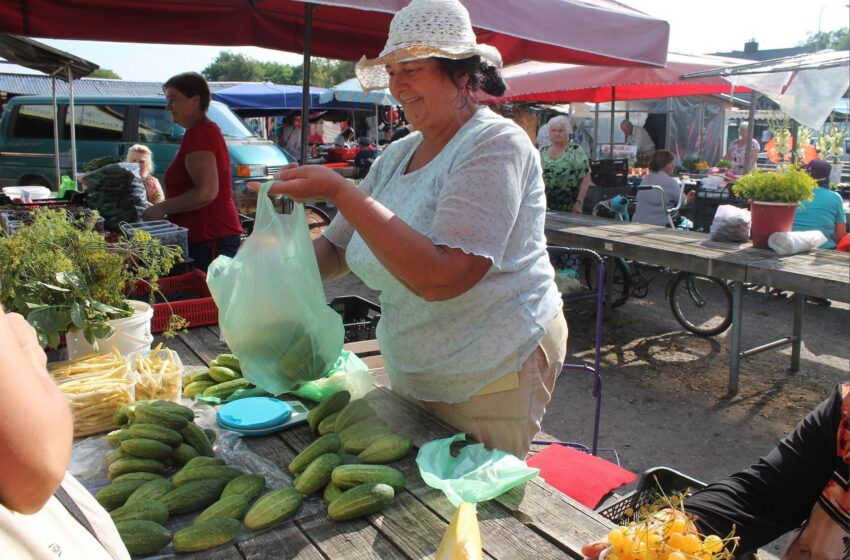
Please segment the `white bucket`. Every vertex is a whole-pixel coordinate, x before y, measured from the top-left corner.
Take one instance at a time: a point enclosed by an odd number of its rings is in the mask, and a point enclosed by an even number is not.
[[[151,332],[151,323],[154,311],[150,305],[142,301],[128,300],[135,313],[130,317],[111,320],[107,322],[113,329],[113,333],[109,338],[98,340],[98,348],[97,353],[104,354],[112,352],[113,348],[118,350],[123,356],[141,350],[149,350],[154,338]],[[81,330],[66,332],[66,342],[68,353],[68,359],[73,359],[96,351],[86,340]]]

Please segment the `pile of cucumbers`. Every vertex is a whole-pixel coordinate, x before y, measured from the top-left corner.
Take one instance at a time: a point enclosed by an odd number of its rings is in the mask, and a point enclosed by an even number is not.
[[[242,396],[255,396],[268,394],[254,387],[242,374],[240,361],[235,355],[224,352],[211,361],[208,369],[198,370],[187,376],[184,380],[183,396],[187,398],[194,399],[200,397],[213,397],[223,401]]]
[[[307,418],[309,427],[320,436],[293,459],[288,468],[295,477],[293,484],[295,489],[307,496],[322,490],[329,517],[337,521],[352,519],[379,511],[392,501],[396,492],[404,487],[405,477],[401,471],[386,465],[406,457],[413,447],[410,439],[392,432],[367,401],[362,399],[351,401],[349,392],[344,390],[332,395],[309,411]]]

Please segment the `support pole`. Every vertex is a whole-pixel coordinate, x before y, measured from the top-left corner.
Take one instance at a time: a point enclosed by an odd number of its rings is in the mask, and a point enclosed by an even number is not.
[[[76,182],[77,176],[76,140],[75,133],[76,116],[75,112],[73,86],[73,74],[70,64],[67,68],[68,75],[69,95],[69,109],[71,113],[70,141],[71,159],[71,176]]]
[[[594,125],[592,155],[593,153],[592,159],[599,159],[600,157],[598,145],[599,123],[599,105],[598,101],[595,105],[594,118]]]
[[[56,86],[56,76],[52,75],[52,104],[53,126],[54,154],[55,180],[55,185],[58,192],[61,186],[61,168],[60,163],[59,140],[58,115],[57,112],[58,108]]]
[[[611,99],[610,120],[611,118],[610,127],[609,150],[609,159],[614,159],[613,149],[614,145],[614,137],[615,105],[616,100],[615,95],[615,88],[616,87],[612,86],[611,91]]]
[[[310,66],[312,39],[312,22],[315,5],[311,3],[305,3],[304,41],[302,91],[301,124],[301,138],[300,163],[304,165],[307,161],[309,133],[310,95]]]
[[[752,90],[748,118],[749,127],[748,125],[748,132],[746,140],[746,148],[744,166],[745,173],[750,169],[750,163],[752,163],[752,148],[751,148],[754,131],[755,111],[756,102],[759,94]]]

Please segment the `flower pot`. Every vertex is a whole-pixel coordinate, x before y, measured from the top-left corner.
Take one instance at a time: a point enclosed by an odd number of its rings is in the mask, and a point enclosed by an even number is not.
[[[145,302],[130,300],[128,302],[134,310],[134,314],[130,317],[110,320],[108,324],[113,328],[113,334],[108,338],[97,341],[97,351],[88,343],[81,330],[69,331],[66,335],[66,341],[69,360],[91,353],[106,354],[116,349],[123,355],[150,348],[153,338],[151,331],[151,323],[153,315],[153,308]]]
[[[768,240],[771,234],[778,232],[790,232],[793,225],[797,203],[779,203],[750,201],[751,211],[751,238],[753,246],[758,248],[769,249]]]
[[[831,171],[829,176],[829,180],[830,184],[836,184],[841,183],[842,167],[843,167],[841,163],[831,163]]]

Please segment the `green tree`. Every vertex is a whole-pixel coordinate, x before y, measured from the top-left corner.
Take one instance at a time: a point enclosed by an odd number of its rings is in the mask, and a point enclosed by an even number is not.
[[[121,79],[121,76],[115,72],[109,69],[103,68],[98,68],[87,77],[96,78]]]
[[[294,84],[293,76],[295,71],[295,67],[288,65],[271,62],[262,62],[261,64],[263,75],[263,80],[278,84]]]
[[[806,39],[797,45],[808,47],[813,51],[826,49],[841,50],[850,50],[850,28],[846,27],[834,31],[809,33]]]
[[[343,61],[320,58],[313,58],[311,62],[311,77],[310,82],[312,86],[321,87],[329,87],[339,83],[347,79],[355,77],[355,62]],[[299,65],[294,68],[293,83],[298,84],[303,83],[303,65]]]
[[[230,51],[221,51],[214,61],[201,71],[202,75],[209,81],[262,81],[263,77],[263,68],[261,63],[249,57]]]

